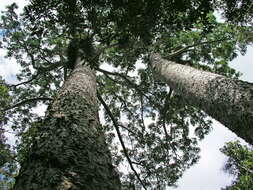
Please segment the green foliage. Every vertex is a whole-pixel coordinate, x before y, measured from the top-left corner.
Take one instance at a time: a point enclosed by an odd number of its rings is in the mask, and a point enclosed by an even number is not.
[[[15,105],[21,101],[38,97],[54,97],[57,92],[70,72],[65,70],[64,65],[70,57],[66,53],[68,44],[74,39],[81,41],[85,36],[89,36],[91,48],[82,48],[87,59],[86,64],[90,65],[97,73],[97,86],[98,90],[113,114],[114,118],[120,124],[119,128],[129,156],[145,185],[150,188],[163,189],[168,185],[175,186],[177,180],[185,170],[198,161],[199,157],[198,140],[202,139],[210,131],[211,123],[206,117],[205,113],[198,109],[188,105],[182,101],[182,95],[178,95],[167,85],[159,82],[153,75],[148,58],[150,51],[157,51],[170,60],[218,73],[230,77],[238,77],[239,73],[229,67],[228,63],[240,53],[245,53],[247,45],[252,43],[252,26],[238,26],[237,22],[229,23],[218,23],[213,13],[217,4],[204,0],[183,0],[171,1],[153,0],[149,1],[131,0],[102,0],[48,1],[31,0],[29,5],[25,7],[23,15],[16,15],[16,4],[11,5],[3,14],[0,26],[6,30],[1,47],[7,50],[7,57],[16,59],[17,63],[21,66],[21,70],[17,77],[19,84],[8,84],[10,97],[5,106]],[[18,147],[18,159],[21,163],[25,159],[30,147],[33,143],[37,129],[40,125],[38,115],[31,110],[39,105],[38,101],[29,101],[25,103],[3,112],[5,118],[11,120],[10,124],[17,133],[20,140]],[[107,134],[107,140],[112,152],[114,164],[122,167],[126,162],[125,154],[118,145],[114,127],[110,117],[105,113],[101,117],[105,120],[104,129]],[[122,183],[126,188],[142,186],[132,171],[122,171]],[[105,63],[111,67],[112,72],[104,71]],[[99,55],[92,55],[91,49],[96,50]],[[96,57],[95,64],[92,56]],[[8,89],[4,86],[3,92]],[[75,46],[73,54],[77,51]]]
[[[7,144],[6,143],[6,139],[4,135],[4,131],[1,127],[0,132],[0,188],[3,189],[8,189],[4,187],[9,185],[9,182],[12,177],[12,172],[10,165],[11,167],[12,158],[12,154],[10,148],[11,147]]]
[[[0,189],[5,190],[9,189],[13,184],[14,180],[14,176],[16,171],[16,168],[15,155],[11,147],[7,142],[6,133],[9,131],[6,131],[4,127],[7,122],[8,122],[8,118],[3,110],[0,110]],[[7,107],[10,100],[9,92],[4,80],[0,77],[0,101],[1,109],[3,109]]]
[[[246,24],[251,24],[252,26],[253,4],[252,0],[220,0],[218,1],[217,2],[217,8],[223,10],[223,14],[226,19],[231,22],[235,23]]]
[[[1,75],[0,77],[0,105],[2,106],[0,112],[0,124],[2,125],[7,123],[6,113],[3,110],[9,105],[11,98],[9,94],[9,91],[4,80],[3,81]]]
[[[7,119],[5,113],[3,110],[0,110],[0,154],[0,165],[1,169],[8,161],[10,161],[11,152],[10,147],[7,143],[6,145],[6,138],[4,133],[6,132],[3,127],[7,122],[8,121],[8,117]],[[8,92],[8,88],[7,88],[5,83],[0,76],[0,104],[2,105],[2,109],[4,109],[8,103],[10,97]]]
[[[228,160],[224,167],[224,170],[229,173],[235,176],[236,177],[235,179],[230,186],[228,186],[222,190],[242,190],[251,189],[253,185],[253,151],[252,146],[241,145],[238,140],[234,142],[230,142],[225,145],[221,150],[221,152],[228,156]]]

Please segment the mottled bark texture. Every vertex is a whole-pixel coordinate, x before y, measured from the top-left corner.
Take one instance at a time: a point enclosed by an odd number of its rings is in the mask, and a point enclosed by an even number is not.
[[[20,173],[16,179],[14,190],[108,190],[120,190],[120,182],[119,177],[112,166],[110,153],[106,144],[103,132],[99,123],[98,114],[98,105],[96,95],[96,80],[94,72],[87,67],[79,65],[75,69],[65,83],[47,113],[45,120],[39,129],[39,132],[33,144],[29,155],[21,167]]]
[[[189,66],[179,64],[161,58],[159,54],[156,53],[151,55],[150,59],[154,72],[158,78],[165,82],[174,89],[177,93],[181,94],[188,103],[201,109],[209,115],[224,125],[240,137],[249,143],[253,145],[253,84],[246,82],[232,79],[216,74],[196,69]]]

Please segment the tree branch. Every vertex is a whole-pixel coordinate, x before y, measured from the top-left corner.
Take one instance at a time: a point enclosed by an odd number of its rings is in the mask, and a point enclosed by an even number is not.
[[[97,96],[99,100],[105,109],[107,113],[111,119],[115,128],[120,142],[123,149],[123,151],[130,166],[130,167],[134,173],[138,180],[141,184],[145,190],[146,190],[145,184],[143,182],[140,178],[139,174],[137,172],[133,166],[132,162],[129,156],[126,148],[122,137],[120,132],[119,127],[120,126],[114,117],[109,108],[102,98],[100,94],[97,91]]]
[[[30,57],[32,65],[34,69],[38,70],[38,73],[35,75],[29,80],[13,85],[9,85],[10,88],[14,87],[14,88],[21,85],[29,83],[35,79],[41,74],[46,73],[44,72],[50,71],[58,67],[64,65],[60,62],[55,63],[57,64],[53,64],[49,61],[43,56],[42,55],[42,59],[48,63],[51,63],[51,65],[47,67],[36,67],[34,55],[31,53],[30,52],[27,46],[25,41],[21,42],[23,41],[18,40],[18,41],[22,48],[23,47],[28,56]],[[40,48],[39,51],[41,52]]]
[[[111,80],[117,83],[118,83],[120,82],[116,81],[107,75],[109,75],[118,76],[122,78],[133,88],[141,95],[147,98],[148,100],[149,98],[149,97],[141,91],[139,86],[130,80],[125,76],[119,73],[107,71],[99,68],[96,68],[96,70],[100,72],[105,74],[105,76],[109,78]]]
[[[100,68],[96,68],[96,70],[105,74],[109,75],[118,76],[122,78],[126,81],[133,86],[138,86],[135,84],[125,76],[122,74],[116,72],[112,72],[104,70]]]
[[[253,170],[247,168],[239,164],[239,167],[243,169],[247,172],[253,174]]]
[[[187,51],[189,51],[190,48],[198,46],[207,44],[212,43],[220,42],[225,40],[227,39],[218,39],[220,40],[207,41],[203,42],[195,43],[191,45],[189,45],[178,50],[174,52],[173,52],[167,56],[164,57],[167,59],[169,59],[176,56],[181,54]]]
[[[47,97],[36,97],[38,98],[33,98],[24,100],[20,102],[18,102],[18,103],[8,107],[0,111],[6,111],[12,109],[16,107],[18,107],[31,102],[38,101],[51,101],[54,99]]]
[[[146,128],[144,120],[144,109],[143,96],[140,96],[141,109],[140,107],[141,111],[141,120],[143,128],[146,129]]]
[[[240,164],[241,161],[236,158],[233,158],[235,162],[235,163],[237,166],[238,167],[244,170],[249,173],[253,174],[253,170],[246,167]]]
[[[22,47],[23,47],[26,52],[31,59],[32,64],[34,68],[36,68],[35,63],[35,59],[32,53],[29,52],[29,48],[28,50],[26,43],[25,45],[25,42],[22,43],[19,39],[18,41],[21,46]]]
[[[23,85],[31,82],[39,76],[39,73],[38,73],[35,75],[29,80],[16,84],[12,85],[8,85],[9,88],[15,88],[21,85]]]
[[[118,125],[118,126],[126,130],[130,133],[134,135],[136,133],[134,132],[133,131],[128,129],[128,128],[121,124]]]
[[[40,75],[44,74],[46,72],[50,71],[59,67],[63,65],[61,62],[57,62],[57,63],[51,65],[47,67],[36,68],[38,69],[38,71],[36,75],[32,75],[34,76],[29,80],[16,84],[12,85],[8,85],[8,87],[13,88],[17,87],[18,86],[26,84],[31,82],[35,79]]]
[[[168,95],[166,96],[164,105],[161,111],[160,111],[162,119],[162,127],[165,134],[167,146],[168,144],[175,155],[177,159],[178,157],[178,155],[174,149],[173,146],[170,141],[171,141],[172,138],[170,134],[169,136],[167,129],[166,128],[166,117],[169,106],[169,101],[171,97],[173,90],[174,89],[170,88],[169,91]],[[169,151],[166,147],[167,152],[169,152]]]

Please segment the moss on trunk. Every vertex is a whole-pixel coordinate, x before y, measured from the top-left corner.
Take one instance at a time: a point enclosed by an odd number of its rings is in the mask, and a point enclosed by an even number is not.
[[[24,162],[21,166],[20,172],[16,179],[14,190],[92,190],[103,190],[107,189],[116,190],[120,189],[120,182],[119,177],[112,166],[110,153],[105,141],[103,132],[99,123],[98,112],[98,107],[96,95],[96,83],[95,74],[88,68],[84,66],[77,66],[69,78],[65,83],[47,112],[46,118],[41,126],[38,130],[39,131],[32,146],[29,154]]]

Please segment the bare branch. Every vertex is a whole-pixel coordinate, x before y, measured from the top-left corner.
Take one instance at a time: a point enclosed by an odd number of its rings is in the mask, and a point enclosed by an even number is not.
[[[29,57],[30,57],[32,65],[36,70],[37,68],[35,63],[35,59],[33,53],[30,52],[28,47],[27,46],[26,42],[24,41],[18,40],[19,45],[22,47],[23,47],[23,48]]]
[[[123,125],[121,124],[118,125],[118,126],[126,130],[130,133],[134,135],[136,133],[134,132]]]
[[[38,73],[35,75],[29,80],[13,85],[9,85],[9,87],[14,88],[21,85],[27,84],[31,82],[35,79],[40,75],[44,73],[52,70],[58,67],[64,65],[60,62],[58,62],[54,64],[49,61],[44,57],[41,58],[48,63],[51,63],[51,65],[47,67],[36,67],[34,55],[30,52],[26,44],[26,42],[18,40],[18,41],[22,48],[23,47],[28,56],[30,57],[33,68],[38,70]],[[39,51],[41,52],[40,48]]]
[[[141,120],[143,128],[146,129],[145,123],[144,120],[144,109],[143,96],[140,96],[141,110]]]
[[[164,132],[166,137],[166,139],[167,143],[170,139],[166,128],[166,117],[168,108],[169,100],[171,96],[172,92],[172,89],[170,89],[169,93],[166,98],[163,110],[161,110],[162,117],[163,119],[161,120],[163,120],[162,124]]]
[[[11,88],[14,88],[21,85],[27,84],[31,82],[38,77],[38,76],[43,74],[47,72],[55,69],[63,65],[61,62],[57,62],[57,63],[51,65],[47,67],[36,68],[38,69],[38,71],[36,75],[32,75],[34,76],[29,80],[16,84],[12,85],[7,85]]]
[[[235,161],[236,166],[244,170],[249,173],[253,174],[253,170],[244,166],[240,164],[241,161],[239,159],[235,158],[233,158]]]
[[[15,88],[21,85],[27,84],[31,82],[39,76],[39,73],[38,73],[35,75],[29,80],[16,84],[12,85],[8,85],[9,88]]]
[[[239,164],[239,167],[243,169],[247,172],[253,174],[253,170],[243,166]]]
[[[125,155],[130,166],[130,167],[136,176],[138,180],[141,184],[145,190],[146,190],[145,184],[143,182],[140,178],[139,174],[137,172],[133,166],[133,164],[129,156],[126,148],[122,137],[119,129],[119,125],[115,118],[114,117],[106,103],[104,101],[99,93],[97,93],[97,96],[99,100],[105,109],[107,113],[111,119],[115,128],[120,142],[123,149],[123,151]]]
[[[191,45],[189,45],[178,50],[174,52],[173,52],[164,58],[168,59],[174,57],[190,50],[190,48],[192,48],[198,46],[207,44],[220,42],[228,39],[218,39],[220,40],[207,41],[203,42],[195,43]]]
[[[38,98],[33,98],[24,100],[20,102],[18,102],[18,103],[8,107],[0,111],[6,111],[14,108],[17,107],[24,105],[31,102],[38,101],[51,101],[54,99],[47,97],[36,97]]]
[[[98,68],[95,69],[98,71],[104,73],[106,77],[107,77],[111,80],[116,83],[118,83],[120,82],[113,79],[109,76],[107,75],[117,76],[122,78],[123,79],[133,88],[141,95],[148,99],[150,98],[146,95],[146,94],[141,91],[143,90],[140,90],[140,87],[129,79],[128,80],[127,76],[124,75],[116,72],[112,72],[108,71]]]
[[[116,72],[112,72],[104,70],[100,68],[96,68],[96,70],[105,74],[109,75],[118,76],[122,78],[130,84],[134,86],[138,86],[132,82],[132,81],[127,78],[128,77],[124,75]]]
[[[170,88],[169,92],[165,100],[165,101],[162,111],[161,109],[162,123],[162,127],[165,134],[167,146],[168,144],[175,155],[177,159],[178,157],[178,155],[174,149],[173,146],[170,141],[172,139],[171,136],[172,135],[169,135],[167,130],[166,127],[166,117],[169,106],[169,101],[171,97],[173,90],[174,89]],[[167,152],[169,151],[166,147]]]

